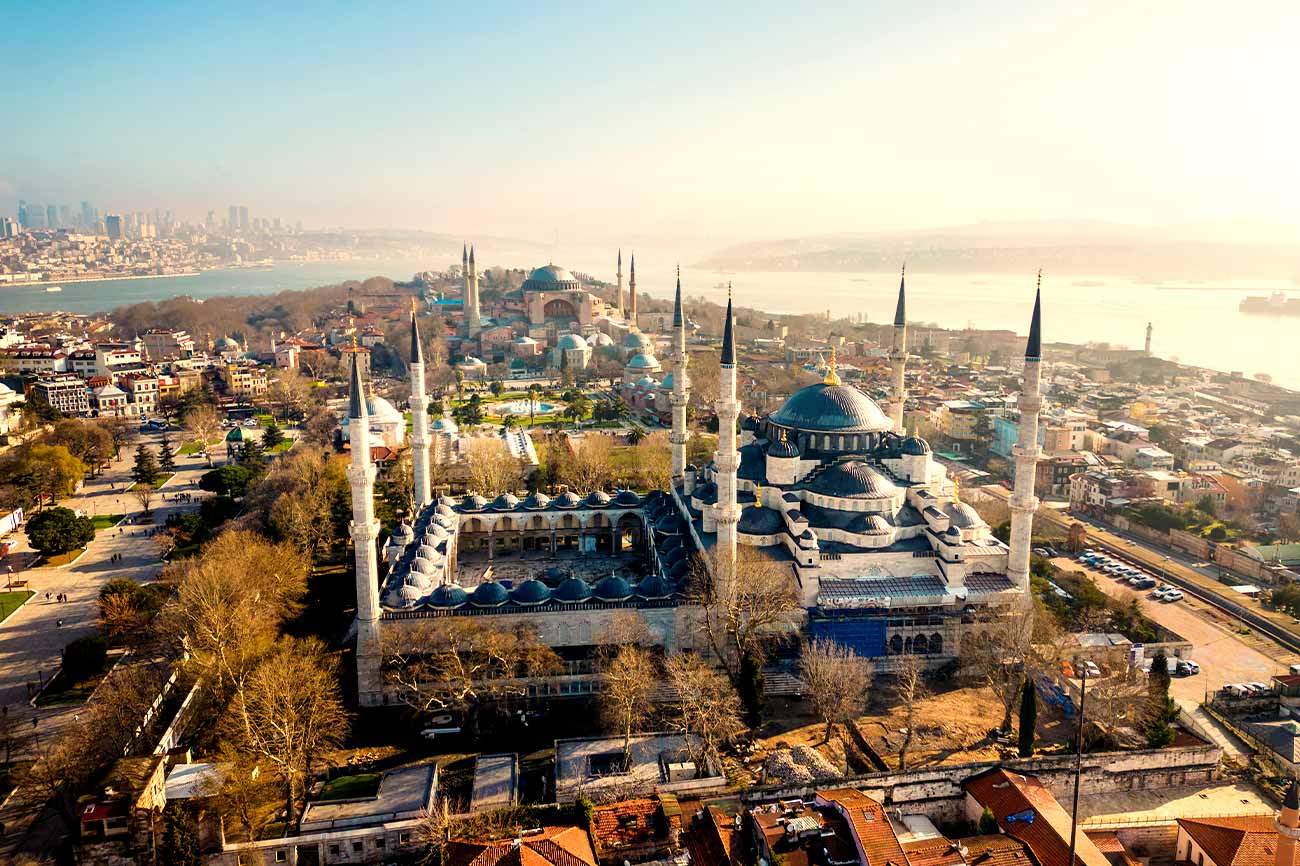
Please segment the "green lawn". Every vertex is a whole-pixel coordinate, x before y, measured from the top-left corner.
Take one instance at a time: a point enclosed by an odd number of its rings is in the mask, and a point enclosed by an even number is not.
[[[38,564],[46,566],[57,567],[69,564],[84,552],[84,548],[77,548],[66,553],[46,558]]]
[[[277,420],[270,414],[258,414],[254,416],[259,426],[264,427]]]
[[[182,444],[179,448],[177,453],[187,456],[191,456],[204,449],[198,441],[193,441]]]
[[[104,515],[97,515],[92,518],[93,525],[96,531],[108,529],[114,526],[121,520],[123,515],[119,514],[108,514]]]
[[[16,590],[12,591],[0,592],[0,621],[4,620],[34,594],[32,591],[24,590]]]
[[[284,453],[294,446],[296,440],[290,439],[286,439],[267,451],[267,453],[274,454]]]
[[[62,667],[35,700],[35,705],[39,707],[75,705],[85,702],[121,656],[121,651],[110,651],[102,670],[84,679],[72,681],[64,675]]]
[[[352,775],[341,776],[326,782],[323,787],[320,800],[336,800],[371,797],[377,793],[381,777],[380,773],[364,773]]]

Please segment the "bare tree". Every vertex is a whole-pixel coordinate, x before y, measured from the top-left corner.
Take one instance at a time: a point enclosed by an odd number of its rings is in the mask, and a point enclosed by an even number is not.
[[[258,839],[276,812],[265,807],[279,796],[269,774],[260,772],[258,758],[248,752],[237,742],[222,743],[219,755],[220,763],[225,767],[225,775],[219,783],[211,782],[213,790],[199,792],[214,797],[217,810],[228,819],[233,817],[236,821],[226,821],[226,832],[233,835],[235,822],[242,827],[249,842]]]
[[[665,665],[668,680],[676,693],[677,712],[672,721],[672,726],[684,736],[685,745],[696,765],[697,777],[704,776],[710,766],[721,770],[721,748],[746,727],[741,719],[742,707],[735,690],[724,675],[694,654],[682,653],[669,658]]]
[[[337,666],[319,639],[286,639],[265,657],[249,677],[246,688],[236,695],[228,730],[231,737],[250,753],[266,761],[283,783],[288,826],[296,824],[298,799],[304,792],[315,762],[322,753],[342,744],[350,723],[339,692]]]
[[[1006,731],[1011,730],[1012,716],[1017,707],[1019,692],[1025,675],[1026,665],[1032,662],[1034,616],[1028,609],[1014,608],[997,611],[997,619],[972,626],[963,639],[962,658],[968,669],[994,693],[1004,711],[1001,728]]]
[[[829,742],[835,724],[848,724],[864,712],[872,679],[872,666],[870,661],[852,650],[833,641],[819,638],[803,645],[800,659],[800,676],[812,701],[815,712],[825,725],[823,742]]]
[[[651,698],[658,681],[658,671],[650,652],[642,647],[629,643],[621,646],[601,669],[600,705],[603,717],[610,727],[623,736],[623,753],[625,765],[630,765],[631,756],[630,741],[633,731],[649,717],[651,712]]]
[[[637,444],[634,453],[634,460],[637,470],[638,485],[643,489],[666,490],[671,482],[671,451],[667,431],[659,430],[648,435]]]
[[[602,489],[609,486],[614,481],[613,442],[610,436],[588,431],[584,436],[569,439],[570,448],[559,450],[561,457],[557,470],[557,481],[579,491],[585,492]]]
[[[469,486],[473,491],[486,496],[493,496],[518,489],[522,485],[523,475],[521,462],[513,456],[504,440],[488,437],[472,437],[461,442],[460,453],[465,460]]]
[[[905,728],[899,750],[898,763],[899,770],[906,770],[907,753],[915,736],[915,714],[916,706],[928,693],[928,688],[924,678],[924,659],[911,653],[898,658],[898,663],[894,672],[896,697],[904,709],[904,722]]]
[[[396,687],[399,700],[420,712],[451,709],[470,711],[488,702],[527,694],[527,679],[561,670],[559,657],[528,628],[505,629],[487,624],[476,618],[451,618],[423,620],[410,629],[384,631],[382,651],[385,659],[384,671],[387,681]]]
[[[711,648],[733,683],[738,685],[745,656],[762,662],[770,642],[792,636],[795,626],[794,616],[800,605],[793,573],[788,564],[772,559],[760,550],[740,544],[737,554],[736,573],[745,575],[743,580],[730,579],[725,575],[730,566],[717,561],[713,551],[694,558],[692,570],[692,600],[701,608],[703,628]]]
[[[113,455],[115,459],[120,456],[122,449],[131,444],[138,436],[138,426],[129,419],[118,417],[101,419],[97,422],[108,432],[111,438],[113,447]]]
[[[280,371],[275,380],[268,388],[266,395],[269,402],[280,409],[282,418],[287,421],[292,413],[300,412],[307,404],[311,393],[311,383],[296,370],[286,369]]]
[[[131,492],[143,511],[147,515],[151,513],[151,506],[155,496],[156,490],[153,485],[143,482],[138,482],[133,487]]]
[[[332,444],[335,432],[339,426],[339,422],[334,413],[325,408],[319,408],[306,419],[302,426],[301,442],[321,448],[327,448]]]
[[[190,434],[200,445],[206,455],[207,466],[212,467],[213,461],[210,446],[215,445],[221,436],[221,430],[220,419],[215,409],[207,405],[200,405],[191,409],[186,415],[184,421],[187,430]]]
[[[347,495],[347,483],[344,468],[339,461],[331,460],[325,452],[315,447],[299,446],[275,461],[265,477],[250,491],[245,500],[246,513],[255,516],[272,535],[295,545],[310,557],[324,556],[336,544],[342,528],[336,516],[340,512],[336,507]]]
[[[424,853],[418,862],[423,866],[440,866],[443,862],[443,854],[450,836],[453,822],[449,800],[440,792],[430,809],[420,809],[413,840]]]

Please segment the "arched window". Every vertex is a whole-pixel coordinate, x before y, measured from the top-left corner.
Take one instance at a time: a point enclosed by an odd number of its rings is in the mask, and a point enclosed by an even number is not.
[[[903,652],[904,644],[902,638],[896,633],[890,640],[889,648],[891,654],[900,654]]]
[[[943,650],[943,637],[938,633],[933,633],[930,637],[929,644],[931,654],[942,654]]]

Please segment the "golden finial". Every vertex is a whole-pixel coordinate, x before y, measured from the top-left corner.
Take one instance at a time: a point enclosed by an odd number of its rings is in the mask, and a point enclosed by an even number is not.
[[[1040,292],[1041,290],[1042,268],[1040,267],[1037,274],[1037,288]]]
[[[786,441],[786,432],[785,428],[779,428],[779,441],[784,442]]]
[[[830,366],[824,380],[825,385],[833,386],[840,385],[841,381],[837,373],[837,348],[832,344]]]
[[[351,347],[354,352],[357,348],[357,338],[354,332],[351,336]]]
[[[411,313],[414,314],[417,312],[417,300],[415,296],[412,296],[410,301]]]
[[[731,301],[732,299],[732,285],[731,281],[728,281],[728,300]]]
[[[757,483],[755,485],[755,508],[762,508],[763,506],[761,495],[761,485]]]
[[[958,476],[954,475],[952,481],[952,501],[955,503],[959,502],[960,480]]]

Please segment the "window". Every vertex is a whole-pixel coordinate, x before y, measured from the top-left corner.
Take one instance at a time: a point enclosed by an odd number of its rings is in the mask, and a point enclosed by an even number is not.
[[[274,860],[276,863],[280,863],[287,862],[287,853],[285,849],[280,849],[275,852]]]
[[[336,844],[331,844],[329,847],[329,852],[331,856],[336,856],[340,855],[341,851],[340,845]]]
[[[384,849],[386,846],[386,839],[383,837],[379,837],[374,840],[374,847],[377,849]]]
[[[358,840],[352,842],[352,851],[358,853],[363,852],[363,841]]]
[[[407,845],[410,841],[410,833],[407,831],[399,832],[398,841],[398,845]]]

